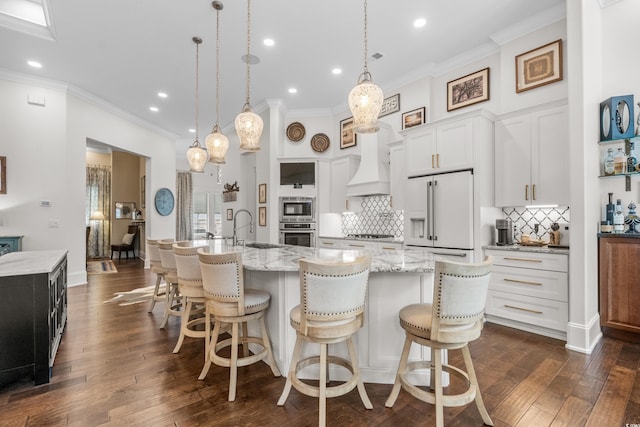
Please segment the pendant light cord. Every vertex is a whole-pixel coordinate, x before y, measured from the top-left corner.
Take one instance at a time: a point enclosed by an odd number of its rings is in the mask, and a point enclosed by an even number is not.
[[[247,82],[246,89],[247,93],[246,100],[246,104],[250,106],[250,60],[251,62],[250,53],[250,35],[251,15],[250,11],[251,5],[251,0],[247,0],[247,55],[246,59],[247,69]]]
[[[199,46],[202,41],[199,37],[194,37],[193,40],[196,45],[196,82],[195,86],[196,96],[195,95],[196,101],[195,111],[196,117],[196,130],[195,128],[196,139],[195,137],[196,142],[199,142],[198,134],[199,122]]]
[[[220,48],[219,31],[219,8],[216,11],[216,117],[215,128],[219,128],[219,78]]]
[[[367,35],[368,31],[367,32],[368,26],[367,11],[367,0],[364,0],[364,73],[368,75],[368,39]]]

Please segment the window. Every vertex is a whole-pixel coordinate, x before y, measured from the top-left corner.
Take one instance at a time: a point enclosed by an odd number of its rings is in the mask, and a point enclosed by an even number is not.
[[[210,231],[209,228],[208,193],[204,192],[193,192],[193,231],[194,239],[199,239],[206,238],[206,234]]]

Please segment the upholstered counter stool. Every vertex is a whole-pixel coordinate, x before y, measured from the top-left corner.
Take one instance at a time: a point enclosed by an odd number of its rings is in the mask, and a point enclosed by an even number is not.
[[[178,353],[183,343],[185,337],[200,338],[205,338],[206,332],[204,325],[205,320],[204,311],[205,299],[199,260],[197,252],[199,248],[205,246],[182,246],[178,244],[173,244],[173,250],[176,264],[178,285],[179,293],[182,299],[182,318],[180,334],[173,353]]]
[[[147,251],[151,271],[156,274],[156,281],[154,291],[149,305],[148,312],[152,312],[155,306],[156,302],[165,300],[166,298],[164,289],[161,292],[160,286],[164,278],[164,272],[162,265],[158,244],[159,240],[147,239]]]
[[[205,351],[205,364],[198,379],[203,380],[206,376],[212,363],[224,367],[230,368],[230,377],[228,401],[234,401],[236,396],[237,368],[261,361],[266,359],[275,377],[281,375],[274,359],[264,319],[265,312],[269,306],[270,296],[266,291],[244,288],[242,254],[238,252],[219,254],[209,254],[206,248],[199,248],[198,252],[206,303],[206,317],[205,324],[208,336],[212,316],[214,320],[214,328]],[[261,337],[248,337],[247,322],[257,320],[261,329]],[[231,338],[218,341],[222,326],[231,324]],[[231,345],[231,357],[220,356],[218,351]],[[260,349],[256,354],[249,354],[248,344],[258,345]],[[243,357],[238,356],[238,347],[241,343],[243,347]],[[239,334],[242,327],[242,335]]]
[[[158,241],[158,247],[166,284],[165,295],[165,301],[164,314],[160,329],[164,329],[170,316],[182,317],[182,310],[181,297],[179,292],[176,261],[173,250],[174,243],[180,246],[189,246],[191,242],[187,241],[176,242],[172,239],[168,239]]]
[[[491,272],[492,258],[488,257],[484,262],[476,264],[467,264],[436,260],[435,269],[433,299],[433,304],[412,304],[401,309],[399,316],[401,326],[407,333],[394,385],[385,405],[391,408],[398,397],[401,387],[419,400],[435,405],[437,427],[444,426],[444,407],[464,406],[474,400],[484,423],[488,425],[494,425],[484,405],[469,350],[468,343],[480,337],[483,326],[485,305]],[[443,395],[442,376],[443,371],[462,378],[466,383],[466,391],[455,395]],[[430,387],[427,391],[408,382],[408,373],[416,369],[430,369]],[[431,362],[427,361],[408,362],[410,347],[413,342],[431,348]],[[466,370],[442,363],[442,352],[444,350],[461,350]]]
[[[296,331],[296,340],[288,375],[283,392],[277,404],[282,407],[287,399],[292,386],[298,391],[308,396],[319,398],[319,426],[326,425],[326,399],[343,395],[351,391],[357,386],[360,397],[366,409],[373,409],[359,373],[358,357],[351,337],[363,326],[364,309],[369,275],[370,257],[361,257],[351,262],[323,262],[300,259],[300,305],[293,308],[290,314],[290,324]],[[327,386],[329,364],[339,365],[351,372],[350,380],[335,386]],[[300,369],[318,363],[320,372],[317,386],[303,382],[298,375]],[[328,344],[346,342],[350,360],[328,354]],[[316,343],[320,345],[320,355],[301,359],[304,342]]]

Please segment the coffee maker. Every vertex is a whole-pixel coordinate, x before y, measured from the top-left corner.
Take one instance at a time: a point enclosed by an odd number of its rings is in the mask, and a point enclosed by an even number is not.
[[[513,245],[513,230],[512,221],[509,219],[496,219],[496,223],[495,225],[497,232],[497,240],[496,244],[499,246]]]

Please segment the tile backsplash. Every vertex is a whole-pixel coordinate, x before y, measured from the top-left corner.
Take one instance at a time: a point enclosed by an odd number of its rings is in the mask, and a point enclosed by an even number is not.
[[[521,234],[534,234],[534,230],[535,224],[539,224],[537,237],[546,237],[546,235],[551,229],[551,223],[570,223],[570,214],[568,206],[560,206],[553,208],[503,208],[502,210],[505,219],[510,219],[516,228],[515,240],[519,240]]]
[[[351,234],[382,234],[393,235],[395,238],[402,239],[404,232],[404,210],[393,210],[390,205],[391,197],[387,195],[371,196],[363,198],[361,204],[362,212],[346,213],[342,214],[342,231],[345,236]]]

